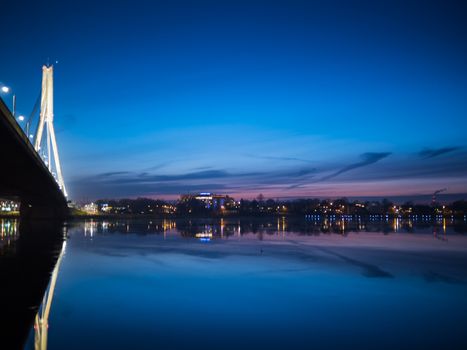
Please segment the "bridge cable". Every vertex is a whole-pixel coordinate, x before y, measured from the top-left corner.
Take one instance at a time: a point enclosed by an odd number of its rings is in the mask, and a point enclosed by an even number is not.
[[[29,126],[26,131],[28,139],[30,139],[29,136],[31,124],[31,122],[34,118],[39,108],[41,99],[41,92],[39,92],[39,94],[37,98],[31,113],[30,114],[27,120],[26,125]],[[34,144],[36,136],[35,132],[33,140],[31,140],[31,143]]]

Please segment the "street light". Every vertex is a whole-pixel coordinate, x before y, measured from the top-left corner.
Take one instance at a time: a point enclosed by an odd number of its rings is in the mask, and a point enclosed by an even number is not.
[[[18,116],[18,120],[22,122],[23,120],[24,122],[25,118],[23,115],[19,115],[21,116]]]
[[[13,94],[12,111],[13,116],[15,116],[16,110],[16,96],[17,95]],[[1,92],[5,94],[11,93],[10,92],[11,89],[8,86],[2,85],[0,89]]]

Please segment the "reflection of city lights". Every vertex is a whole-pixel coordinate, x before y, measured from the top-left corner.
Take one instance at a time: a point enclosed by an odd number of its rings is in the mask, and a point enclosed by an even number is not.
[[[16,219],[11,220],[9,219],[0,219],[0,249],[1,247],[1,243],[2,241],[6,241],[7,245],[8,245],[13,241],[15,240],[18,233],[17,229],[18,227],[18,223]]]
[[[88,221],[86,221],[84,225],[84,234],[86,237],[89,233],[89,235],[91,238],[94,236],[94,233],[97,228],[97,222],[95,222],[92,220]]]
[[[195,236],[197,238],[212,238],[212,233],[204,232],[200,232],[202,233],[196,233]]]

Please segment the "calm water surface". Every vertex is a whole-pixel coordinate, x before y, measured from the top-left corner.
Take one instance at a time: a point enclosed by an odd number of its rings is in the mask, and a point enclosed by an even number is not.
[[[32,330],[25,349],[117,349],[333,349],[337,348],[382,349],[467,349],[467,239],[464,222],[457,227],[443,221],[435,225],[398,222],[376,223],[295,223],[284,218],[266,221],[223,220],[219,221],[88,221],[68,224],[64,243],[40,314],[44,328],[37,325]],[[49,299],[50,311],[46,316],[44,310]]]

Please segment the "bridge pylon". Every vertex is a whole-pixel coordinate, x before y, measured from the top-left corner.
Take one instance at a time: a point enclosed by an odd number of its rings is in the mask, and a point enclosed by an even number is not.
[[[45,66],[41,67],[43,72],[42,79],[41,106],[39,124],[36,133],[34,143],[34,148],[39,154],[43,153],[41,148],[43,143],[45,143],[46,150],[45,155],[45,161],[48,168],[51,173],[54,174],[52,164],[53,162],[55,169],[57,182],[65,197],[67,197],[67,193],[62,174],[60,161],[57,146],[53,122],[54,118],[53,109],[53,66]]]

